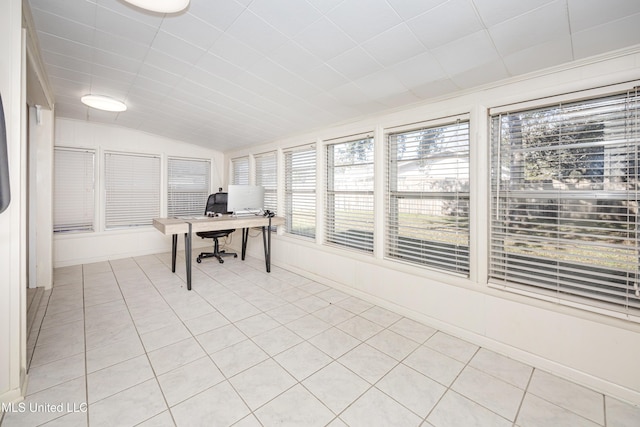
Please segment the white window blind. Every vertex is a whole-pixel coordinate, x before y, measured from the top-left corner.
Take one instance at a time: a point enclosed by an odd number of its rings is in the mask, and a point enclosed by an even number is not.
[[[237,185],[249,185],[249,157],[242,157],[240,158],[232,159],[232,184]]]
[[[284,152],[285,164],[285,228],[287,233],[315,239],[316,217],[316,149],[312,145],[293,150],[289,150]]]
[[[263,187],[265,191],[264,196],[264,208],[273,212],[276,212],[277,208],[277,159],[276,152],[271,152],[258,155],[255,157],[256,185],[259,185]]]
[[[156,156],[116,153],[105,153],[105,227],[109,229],[151,225],[153,218],[160,216],[160,197],[161,165],[160,158]]]
[[[326,149],[327,157],[326,215],[325,224],[325,243],[340,245],[366,252],[373,252],[374,208],[374,143],[372,137],[364,137],[358,139],[327,145]]]
[[[617,95],[492,116],[492,205],[490,277],[492,281],[505,287],[550,296],[557,300],[625,312],[640,309],[638,210],[640,149],[639,130],[640,106],[638,92]]]
[[[91,150],[85,150],[61,148],[54,148],[54,201],[53,226],[54,232],[94,231],[95,193],[95,179],[94,175],[95,161],[95,152]]]
[[[173,158],[168,158],[168,178],[167,213],[169,217],[180,216],[200,215],[204,214],[207,199],[210,193],[210,172],[211,164],[209,160],[199,159]]]
[[[386,230],[385,257],[467,275],[469,271],[469,123],[465,121],[392,133],[388,135]]]

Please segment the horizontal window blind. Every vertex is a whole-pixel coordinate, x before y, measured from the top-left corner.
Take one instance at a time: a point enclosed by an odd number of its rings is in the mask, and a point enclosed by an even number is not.
[[[91,150],[85,150],[61,148],[54,148],[54,169],[53,228],[55,232],[94,231],[95,193],[95,152]]]
[[[327,175],[325,229],[325,243],[341,245],[360,251],[373,252],[374,210],[374,142],[372,137],[365,138],[327,145],[326,150]]]
[[[617,95],[492,116],[492,205],[490,274],[492,282],[568,301],[625,312],[640,309],[638,225],[639,161],[639,98],[637,92]]]
[[[465,121],[389,134],[387,138],[387,178],[385,254],[387,258],[394,259],[467,275],[469,271],[469,122]]]
[[[285,229],[287,233],[315,239],[316,221],[316,150],[312,145],[292,150],[285,151],[284,155],[285,163]]]
[[[200,215],[204,214],[207,199],[210,193],[210,172],[211,164],[209,160],[199,159],[173,158],[168,158],[168,178],[167,213],[169,217]]]
[[[277,159],[276,152],[271,152],[258,155],[255,157],[256,181],[256,185],[259,185],[263,187],[265,191],[264,196],[264,209],[276,212],[277,208]]]
[[[231,160],[232,164],[232,184],[237,185],[249,185],[249,157],[242,157],[240,158],[236,158]]]
[[[110,229],[151,225],[153,218],[160,217],[160,197],[161,165],[160,158],[156,156],[116,153],[105,153],[105,228]]]

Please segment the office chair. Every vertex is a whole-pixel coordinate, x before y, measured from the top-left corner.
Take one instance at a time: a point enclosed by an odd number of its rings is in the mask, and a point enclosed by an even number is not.
[[[230,229],[226,230],[222,230],[198,232],[195,234],[198,236],[205,239],[210,238],[214,241],[214,252],[202,252],[196,259],[197,263],[201,263],[202,258],[214,257],[217,258],[220,263],[224,263],[223,256],[232,256],[237,259],[237,254],[235,253],[227,252],[219,249],[219,238],[226,237],[236,230],[234,229]],[[212,213],[216,213],[227,214],[227,193],[218,192],[209,196],[207,202],[205,210],[205,215]]]

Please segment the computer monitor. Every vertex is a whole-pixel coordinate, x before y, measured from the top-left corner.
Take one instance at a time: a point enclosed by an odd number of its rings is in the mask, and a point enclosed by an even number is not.
[[[228,185],[227,206],[227,211],[235,213],[250,210],[262,210],[264,206],[264,187],[257,185],[232,185]]]

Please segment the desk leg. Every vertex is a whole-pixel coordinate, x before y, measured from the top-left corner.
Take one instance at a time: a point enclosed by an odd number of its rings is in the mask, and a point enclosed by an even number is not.
[[[271,218],[269,218],[269,225],[266,231],[264,226],[262,227],[263,241],[265,257],[266,270],[269,274],[270,270],[270,265],[271,243]]]
[[[172,238],[172,272],[175,273],[176,267],[177,247],[178,235],[173,233]]]
[[[249,232],[249,228],[243,228],[242,231],[242,245],[241,258],[244,262],[246,255],[246,249],[248,240]]]
[[[191,260],[192,246],[192,234],[191,232],[192,228],[192,224],[188,222],[188,233],[185,234],[185,260],[186,266],[187,288],[189,290],[191,290],[192,268]]]

